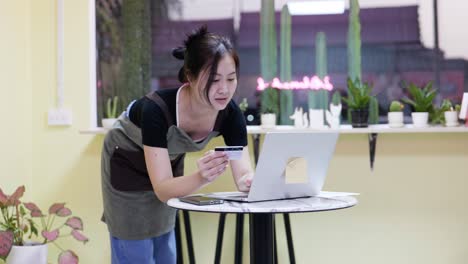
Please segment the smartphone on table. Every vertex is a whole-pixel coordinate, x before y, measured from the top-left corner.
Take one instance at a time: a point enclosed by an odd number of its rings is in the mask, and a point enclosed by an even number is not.
[[[199,205],[209,205],[220,204],[224,203],[224,200],[215,198],[207,197],[200,195],[191,195],[193,196],[188,196],[179,198],[180,201],[192,204]]]

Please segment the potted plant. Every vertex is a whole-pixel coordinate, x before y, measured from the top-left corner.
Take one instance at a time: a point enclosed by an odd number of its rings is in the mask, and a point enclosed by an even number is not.
[[[357,77],[354,82],[349,78],[347,79],[348,89],[348,97],[341,98],[346,102],[351,113],[351,123],[353,128],[359,128],[368,127],[369,108],[369,104],[371,96],[372,87],[366,83],[361,83]]]
[[[433,101],[436,95],[436,90],[432,88],[432,82],[430,82],[421,88],[412,83],[410,83],[407,87],[410,97],[410,98],[407,97],[402,99],[404,102],[412,106],[414,110],[412,113],[412,119],[414,127],[425,127],[428,125],[429,115],[434,109],[433,105]]]
[[[441,124],[445,124],[445,126],[450,127],[457,126],[458,124],[458,115],[460,111],[461,107],[458,103],[457,105],[456,103],[455,108],[452,103],[449,99],[444,99],[440,108],[438,109],[437,114],[441,116],[439,119]]]
[[[433,111],[429,113],[429,119],[432,124],[445,124],[446,122],[445,116],[445,112],[450,112],[451,107],[453,111],[453,107],[452,104],[449,99],[444,99],[442,102],[440,107],[434,106]],[[455,118],[457,118],[456,116],[456,112],[454,111],[452,112],[455,114]]]
[[[239,104],[239,109],[243,112],[241,113],[245,113],[247,110],[248,109],[248,105],[247,98],[243,98],[241,102]]]
[[[264,108],[266,109],[262,111],[261,118],[261,127],[264,128],[274,128],[276,125],[276,114],[272,108]]]
[[[79,217],[73,216],[71,210],[66,207],[64,203],[55,203],[48,209],[48,214],[44,214],[34,202],[24,203],[19,199],[23,196],[25,190],[25,186],[19,186],[12,195],[6,195],[0,187],[0,208],[1,212],[0,225],[0,259],[6,260],[7,264],[31,263],[42,264],[47,263],[47,244],[52,243],[61,251],[58,257],[58,264],[78,263],[79,259],[77,255],[71,250],[65,250],[58,245],[58,238],[70,235],[77,240],[85,243],[89,240],[79,231],[83,230],[83,225],[82,221]],[[54,225],[54,221],[57,217],[62,218],[68,217],[59,224]],[[40,238],[41,242],[31,242],[32,237]],[[40,221],[40,229],[34,220]],[[31,256],[33,259],[26,259]],[[69,234],[59,234],[66,232]],[[30,256],[31,252],[34,255]]]
[[[261,100],[261,114],[260,119],[262,128],[274,128],[276,125],[277,114],[279,111],[279,103],[278,105],[279,95],[278,97],[279,92],[277,88],[269,87],[263,91],[263,94]]]
[[[118,99],[117,95],[112,98],[108,98],[107,103],[106,101],[105,116],[107,117],[102,119],[102,124],[103,128],[110,129],[113,125],[117,119],[117,113]]]
[[[393,101],[392,101],[389,108],[388,119],[388,123],[389,127],[394,127],[392,128],[401,127],[404,125],[403,120],[404,117],[403,112],[404,106],[400,101],[396,100],[395,100]]]

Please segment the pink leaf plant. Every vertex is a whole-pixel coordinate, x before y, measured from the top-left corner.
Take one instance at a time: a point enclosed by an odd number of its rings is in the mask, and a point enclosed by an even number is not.
[[[23,237],[29,239],[33,237],[39,237],[39,232],[35,222],[40,222],[41,229],[40,234],[43,239],[43,243],[50,243],[56,246],[60,251],[58,258],[58,264],[74,264],[79,262],[79,258],[72,250],[64,249],[59,246],[58,242],[61,237],[71,236],[76,240],[84,243],[88,242],[88,238],[82,233],[83,225],[81,218],[72,215],[72,211],[62,203],[53,203],[46,214],[34,203],[30,202],[26,203],[21,202],[20,199],[23,195],[25,191],[25,187],[21,186],[11,195],[6,195],[0,187],[0,259],[6,259],[13,245],[23,245]],[[67,218],[60,224],[53,225],[57,218]]]
[[[9,253],[11,249],[11,245],[13,244],[13,232],[9,231],[0,231],[0,259],[1,259],[5,260]]]
[[[73,251],[67,250],[62,252],[61,252],[59,256],[59,263],[62,264],[76,264],[79,262],[79,258],[78,257]]]

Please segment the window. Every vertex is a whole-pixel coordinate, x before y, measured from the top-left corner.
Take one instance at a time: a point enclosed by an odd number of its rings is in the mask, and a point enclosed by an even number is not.
[[[210,31],[226,35],[235,43],[241,62],[239,86],[235,99],[238,103],[244,97],[248,99],[250,108],[255,110],[258,105],[258,94],[255,89],[257,78],[260,74],[259,37],[259,1],[233,1],[227,0],[205,1],[168,1],[114,0],[96,0],[96,22],[98,50],[96,104],[98,122],[105,113],[106,100],[116,95],[119,96],[119,111],[123,110],[128,102],[143,95],[151,89],[173,88],[178,86],[177,75],[182,63],[171,56],[171,49],[180,45],[187,32],[202,24],[207,24]],[[400,99],[406,94],[402,84],[411,82],[421,85],[433,80],[440,93],[435,104],[440,104],[441,100],[447,98],[456,103],[460,103],[463,91],[468,90],[468,53],[462,53],[449,41],[453,36],[460,37],[456,30],[456,22],[451,20],[449,15],[439,16],[444,18],[441,38],[441,50],[437,53],[432,46],[432,3],[419,3],[419,1],[401,0],[391,6],[385,5],[387,1],[362,1],[360,13],[362,50],[362,81],[372,83],[379,102],[381,115],[385,115],[391,100]],[[315,34],[320,31],[324,32],[327,38],[327,71],[334,86],[344,94],[346,90],[348,10],[343,14],[304,16],[292,17],[292,75],[294,80],[315,74]],[[123,23],[127,12],[135,25],[146,25],[150,27],[135,26],[136,31],[131,34],[140,38],[146,34],[151,40],[151,46],[138,44],[136,53],[126,54],[125,45],[135,45],[125,34]],[[150,65],[142,64],[136,68],[131,67],[124,69],[126,62],[125,56],[133,60],[144,58],[150,52]],[[294,97],[294,105],[308,108],[303,91],[296,91]],[[280,8],[285,1],[276,0],[276,21],[277,37],[280,37]],[[468,40],[456,41],[464,44]],[[436,74],[436,68],[440,73]]]

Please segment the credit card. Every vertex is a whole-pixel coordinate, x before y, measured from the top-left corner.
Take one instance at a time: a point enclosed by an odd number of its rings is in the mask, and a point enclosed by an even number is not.
[[[217,146],[219,147],[215,147],[215,151],[218,151],[225,152],[230,160],[237,160],[241,158],[242,154],[243,146]]]

